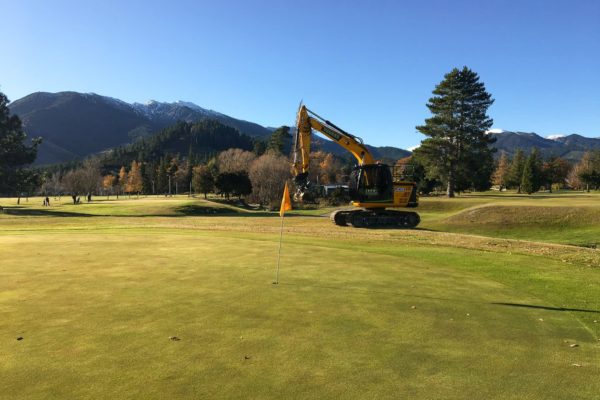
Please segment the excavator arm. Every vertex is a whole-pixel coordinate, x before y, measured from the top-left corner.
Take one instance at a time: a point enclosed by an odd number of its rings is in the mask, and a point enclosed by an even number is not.
[[[301,105],[298,112],[296,124],[296,133],[294,143],[294,151],[293,168],[297,183],[301,184],[306,182],[309,167],[312,129],[321,133],[351,153],[357,160],[359,165],[370,164],[374,164],[375,160],[360,138],[346,132],[329,121],[324,119],[313,112],[307,109],[305,105]]]

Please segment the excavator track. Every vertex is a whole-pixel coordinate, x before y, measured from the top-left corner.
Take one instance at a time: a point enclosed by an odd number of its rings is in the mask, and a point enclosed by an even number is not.
[[[390,210],[378,210],[360,209],[358,210],[338,210],[331,213],[330,218],[332,222],[339,226],[351,226],[357,228],[415,228],[420,222],[420,218],[418,214],[414,212]]]

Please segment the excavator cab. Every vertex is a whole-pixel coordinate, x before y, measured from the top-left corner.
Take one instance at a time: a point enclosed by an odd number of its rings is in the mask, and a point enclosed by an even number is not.
[[[389,166],[382,164],[371,164],[357,167],[353,172],[351,177],[350,194],[352,201],[359,203],[389,203],[393,202],[393,179]]]

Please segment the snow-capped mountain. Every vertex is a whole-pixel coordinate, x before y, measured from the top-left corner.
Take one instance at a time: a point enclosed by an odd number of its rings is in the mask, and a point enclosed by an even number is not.
[[[138,103],[131,104],[115,98],[92,93],[62,92],[57,93],[37,92],[10,103],[9,107],[12,113],[17,115],[22,119],[26,132],[32,137],[43,136],[43,142],[39,149],[36,164],[48,164],[68,161],[111,148],[129,143],[136,138],[156,132],[179,121],[192,122],[207,119],[215,119],[223,124],[237,129],[241,133],[255,137],[269,136],[272,131],[255,123],[234,118],[218,112],[206,109],[189,102],[164,103],[155,101],[150,101],[144,104]]]
[[[131,104],[115,98],[91,93],[64,92],[54,93],[36,92],[16,101],[9,105],[11,112],[22,119],[26,131],[30,137],[43,136],[43,142],[39,149],[36,164],[51,164],[69,161],[130,143],[138,138],[153,134],[180,121],[193,122],[210,119],[216,120],[222,124],[236,129],[241,133],[252,137],[267,138],[274,130],[255,123],[234,118],[219,112],[203,108],[191,102],[180,101],[169,103],[152,100],[145,103],[135,103]],[[369,147],[375,157],[388,160],[393,160],[404,157],[411,153],[394,147]],[[315,147],[341,155],[347,154],[342,148],[325,139],[315,138]]]
[[[498,139],[492,146],[496,148],[500,151],[505,151],[511,157],[518,148],[526,152],[530,152],[535,147],[545,156],[554,155],[562,157],[572,161],[578,161],[586,150],[600,149],[600,138],[590,138],[575,134],[566,135],[560,134],[551,135],[545,138],[533,132],[521,132],[503,131],[500,133],[491,133]]]

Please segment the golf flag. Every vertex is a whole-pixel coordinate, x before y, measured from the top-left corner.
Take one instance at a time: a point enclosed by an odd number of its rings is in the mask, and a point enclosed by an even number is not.
[[[281,217],[283,217],[285,213],[285,211],[292,210],[292,206],[288,186],[286,181],[283,196],[281,203],[280,211],[279,213]]]

